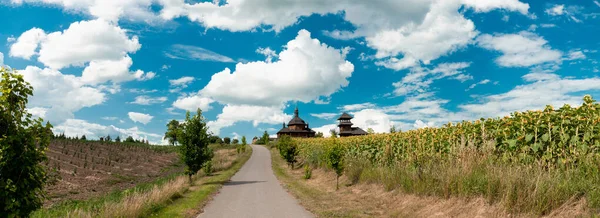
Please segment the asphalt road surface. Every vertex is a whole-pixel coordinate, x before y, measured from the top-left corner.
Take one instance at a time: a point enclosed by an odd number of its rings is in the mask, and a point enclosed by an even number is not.
[[[221,217],[228,218],[256,217],[265,218],[269,217],[284,218],[309,217],[315,217],[311,213],[306,210],[288,193],[284,190],[276,178],[271,167],[271,159],[269,150],[262,146],[258,145],[251,145],[253,150],[252,156],[245,164],[222,188],[212,201],[204,208],[204,212],[197,217],[202,218],[217,218]]]

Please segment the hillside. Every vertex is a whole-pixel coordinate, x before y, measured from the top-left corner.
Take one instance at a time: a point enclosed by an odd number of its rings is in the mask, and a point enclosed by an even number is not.
[[[55,176],[54,182],[46,188],[49,199],[45,202],[46,206],[66,200],[81,200],[102,195],[114,190],[120,190],[132,187],[139,183],[152,181],[165,176],[183,171],[183,165],[179,161],[178,155],[172,147],[153,146],[135,143],[124,143],[93,141],[87,141],[63,139],[53,139],[47,152],[48,158],[48,168],[53,169],[50,174]]]

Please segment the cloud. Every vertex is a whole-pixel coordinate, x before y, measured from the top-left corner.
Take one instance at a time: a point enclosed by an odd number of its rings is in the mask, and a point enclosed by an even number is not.
[[[213,107],[209,106],[215,101],[212,99],[207,97],[203,97],[198,95],[192,95],[194,96],[181,97],[176,100],[173,104],[173,107],[176,108],[188,111],[194,112],[199,108],[203,111],[207,111],[211,109]]]
[[[311,113],[310,115],[318,118],[323,119],[329,120],[341,115],[342,114],[334,113]]]
[[[169,58],[176,59],[188,60],[199,61],[207,61],[222,62],[231,63],[235,61],[229,57],[225,56],[203,48],[195,46],[178,44],[176,44],[171,46],[169,50],[165,51],[165,56]]]
[[[100,119],[112,121],[119,119],[116,117],[103,117]]]
[[[140,96],[135,97],[135,101],[129,103],[143,105],[147,105],[163,103],[163,102],[167,101],[167,97],[152,97],[144,95]]]
[[[217,120],[208,122],[209,130],[218,135],[221,129],[227,127],[231,126],[238,122],[246,121],[248,122],[252,122],[254,127],[257,127],[259,123],[276,124],[280,124],[290,120],[291,116],[282,112],[282,107],[270,107],[246,105],[226,105],[223,109],[221,114],[217,115]]]
[[[153,118],[154,117],[148,114],[139,113],[135,112],[129,112],[128,115],[129,117],[132,121],[141,123],[145,125],[146,124],[150,122]]]
[[[580,50],[571,50],[568,55],[565,59],[566,60],[577,60],[586,59],[586,55]]]
[[[44,39],[45,41],[46,36],[45,32],[41,29],[37,28],[33,28],[23,33],[22,33],[10,47],[9,56],[14,57],[18,57],[29,60],[33,56],[37,54],[36,52],[39,45]]]
[[[83,66],[86,62],[102,60],[115,61],[120,60],[129,53],[133,53],[141,48],[137,36],[129,38],[124,30],[117,26],[103,20],[91,20],[72,23],[69,28],[61,32],[55,32],[46,34],[43,30],[36,28],[27,31],[20,36],[16,43],[11,46],[11,52],[13,50],[23,58],[28,59],[31,57],[38,47],[40,47],[38,60],[45,65],[54,69],[59,69],[70,66]]]
[[[273,50],[272,50],[269,47],[265,48],[258,48],[255,52],[263,55],[267,58],[266,59],[265,61],[268,63],[271,63],[273,58],[278,57],[278,54]]]
[[[123,82],[134,80],[138,80],[142,81],[151,79],[155,77],[155,72],[149,72],[145,73],[140,70],[134,72],[130,72],[129,69],[133,63],[132,59],[128,56],[126,56],[121,59],[116,61],[110,60],[91,61],[88,67],[85,68],[82,73],[82,80],[87,83],[92,85],[103,83],[110,81],[114,83],[118,83]]]
[[[487,84],[492,81],[488,80],[490,79],[483,79],[485,80],[481,80],[480,82],[475,83],[470,86],[469,87],[469,88],[464,91],[466,91],[470,90],[474,88],[479,85]]]
[[[37,60],[49,68],[59,70],[66,67],[75,66],[84,66],[82,81],[94,85],[110,81],[116,83],[134,80],[148,80],[155,76],[154,72],[145,72],[138,70],[130,73],[129,69],[133,63],[128,54],[134,53],[141,48],[137,36],[129,37],[125,30],[112,23],[100,19],[95,20],[75,22],[63,31],[48,33],[38,28],[33,28],[23,33],[11,46],[10,52],[11,56],[29,59],[33,56],[37,56]]]
[[[145,89],[141,89],[133,88],[128,90],[132,93],[145,94],[158,92],[158,90],[156,89],[150,89],[152,90]]]
[[[0,53],[0,66],[3,66],[4,64],[4,55],[1,51]]]
[[[25,81],[29,82],[34,89],[34,93],[29,99],[28,107],[37,107],[39,111],[43,110],[45,112],[37,114],[53,123],[60,123],[69,118],[73,118],[73,113],[85,107],[90,107],[101,104],[106,100],[105,94],[97,88],[89,87],[82,81],[80,77],[76,77],[72,75],[65,75],[58,71],[47,68],[42,69],[34,66],[29,66],[24,69],[17,71],[24,76]]]
[[[383,58],[381,66],[393,66],[395,70],[415,61],[393,61],[403,58],[420,61],[427,64],[431,61],[465,46],[478,34],[472,21],[468,20],[458,10],[462,8],[471,9],[478,13],[499,9],[507,11],[517,11],[523,14],[528,14],[529,5],[516,0],[499,1],[495,0],[404,0],[358,1],[345,0],[335,1],[311,1],[295,0],[283,2],[270,0],[228,2],[224,5],[219,2],[210,2],[188,3],[183,0],[160,0],[163,7],[160,13],[164,19],[172,19],[178,17],[186,17],[192,21],[198,22],[207,28],[214,28],[232,31],[251,31],[260,28],[268,30],[280,31],[286,27],[296,24],[300,18],[316,14],[342,14],[344,20],[352,24],[357,29],[352,31],[342,30],[324,30],[325,35],[340,39],[351,39],[359,37],[365,37],[368,46],[376,50],[378,58]],[[393,65],[390,61],[403,64]],[[397,59],[387,60],[392,57]]]
[[[521,32],[517,34],[497,34],[493,35],[487,34],[482,35],[477,38],[478,45],[486,49],[498,51],[503,55],[496,59],[496,63],[501,66],[508,67],[526,67],[551,62],[561,62],[562,52],[553,49],[549,46],[547,41],[541,37],[533,33],[527,32]]]
[[[152,12],[151,7],[154,0],[129,0],[125,1],[91,0],[10,0],[15,5],[20,5],[24,3],[41,4],[50,4],[62,7],[68,12],[76,12],[87,14],[97,18],[101,18],[108,21],[115,22],[122,18],[132,21],[144,21],[149,23],[158,22],[160,21],[157,15]]]
[[[459,62],[455,63],[444,63],[438,64],[434,69],[420,68],[413,68],[410,73],[409,73],[399,81],[392,84],[395,88],[394,93],[397,96],[403,96],[418,93],[423,93],[428,92],[428,88],[434,81],[449,77],[462,82],[472,79],[470,75],[465,73],[464,70],[469,67],[471,63],[463,62]]]
[[[322,132],[324,137],[329,137],[331,136],[330,131],[333,130],[337,132],[339,132],[339,130],[337,124],[329,124],[318,127],[312,128],[311,129],[316,132]]]
[[[171,93],[175,93],[179,92],[183,89],[189,87],[187,86],[195,80],[195,78],[193,77],[185,76],[187,77],[182,77],[178,79],[173,80],[169,80],[170,86],[175,88],[173,88],[169,90]]]
[[[596,1],[592,1],[599,7],[600,7],[600,2]]]
[[[140,130],[138,127],[134,127],[127,129],[119,128],[112,125],[106,126],[78,119],[68,119],[63,123],[54,126],[53,131],[55,133],[65,133],[65,135],[71,137],[78,136],[80,137],[84,135],[89,139],[97,139],[101,137],[109,135],[113,138],[120,137],[123,139],[131,135],[134,139],[147,139],[153,144],[165,144],[160,142],[163,136],[164,135],[159,134],[151,133]]]
[[[356,104],[346,105],[337,108],[340,110],[343,111],[356,111],[360,110],[365,109],[375,108],[376,106],[375,104],[367,102],[367,103]]]
[[[562,4],[558,5],[555,5],[552,7],[545,10],[545,13],[553,16],[557,16],[562,15],[566,13],[565,10],[565,6]]]
[[[321,43],[316,39],[311,38],[310,32],[301,29],[295,39],[288,42],[284,50],[278,54],[279,59],[271,63],[261,61],[245,63],[237,63],[234,73],[228,68],[212,76],[208,84],[199,93],[225,104],[241,105],[243,104],[269,106],[279,106],[288,101],[295,101],[308,102],[316,100],[322,96],[327,97],[349,84],[348,79],[354,70],[353,64],[345,60],[344,52]]]
[[[543,109],[547,105],[553,105],[559,107],[566,103],[573,105],[580,105],[583,97],[582,91],[588,93],[595,91],[600,91],[600,78],[574,79],[563,78],[556,74],[545,74],[535,73],[523,76],[524,80],[531,83],[518,86],[508,92],[504,93],[486,96],[481,103],[468,104],[460,105],[459,108],[475,116],[488,117],[505,116],[514,111],[535,110]]]
[[[426,123],[421,120],[416,120],[414,124],[414,128],[418,129],[430,127],[435,127],[435,123],[434,122],[430,122]]]

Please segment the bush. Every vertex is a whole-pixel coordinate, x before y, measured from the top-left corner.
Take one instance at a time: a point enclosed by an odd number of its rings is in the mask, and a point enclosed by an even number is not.
[[[285,160],[292,169],[294,169],[294,165],[297,161],[297,157],[299,153],[299,150],[296,144],[291,138],[290,136],[285,135],[281,137],[277,143],[277,146],[283,159]]]
[[[304,179],[310,179],[312,175],[312,170],[310,166],[309,165],[305,165],[304,170]]]
[[[33,90],[29,83],[25,82],[22,76],[15,72],[11,72],[1,67],[0,92],[0,186],[0,213],[4,217],[28,217],[31,212],[42,206],[44,197],[44,187],[48,179],[46,170],[42,163],[47,161],[46,150],[52,136],[52,126],[48,123],[43,127],[41,118],[33,120],[32,115],[28,113],[25,107],[27,103],[27,97],[33,95]]]
[[[231,143],[231,139],[228,137],[227,137],[223,138],[223,140],[224,144],[228,144],[227,145]]]

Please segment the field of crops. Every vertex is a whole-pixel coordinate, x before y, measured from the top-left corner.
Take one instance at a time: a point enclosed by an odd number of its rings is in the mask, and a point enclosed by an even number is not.
[[[491,118],[446,124],[439,128],[426,128],[395,133],[339,138],[323,138],[295,139],[295,143],[299,150],[301,161],[315,167],[326,167],[328,153],[336,147],[344,149],[345,175],[353,177],[352,181],[363,181],[384,183],[389,189],[401,188],[406,192],[447,197],[455,195],[462,196],[480,195],[490,199],[490,202],[500,201],[513,211],[545,214],[571,200],[585,197],[590,208],[600,208],[600,105],[589,96],[585,96],[582,105],[577,107],[566,105],[557,109],[547,106],[544,110],[517,112],[503,118]]]
[[[365,156],[373,163],[380,165],[392,164],[396,162],[418,162],[435,157],[452,157],[466,147],[492,152],[508,162],[543,165],[549,167],[567,167],[574,166],[583,158],[595,158],[600,157],[600,104],[596,103],[590,96],[585,96],[583,105],[576,107],[566,105],[556,110],[548,105],[544,110],[521,112],[517,112],[502,118],[492,118],[446,124],[440,128],[426,128],[396,133],[340,138],[336,143],[330,139],[315,138],[298,140],[302,156],[308,156],[315,148],[339,143],[346,148],[346,154],[352,156]]]

